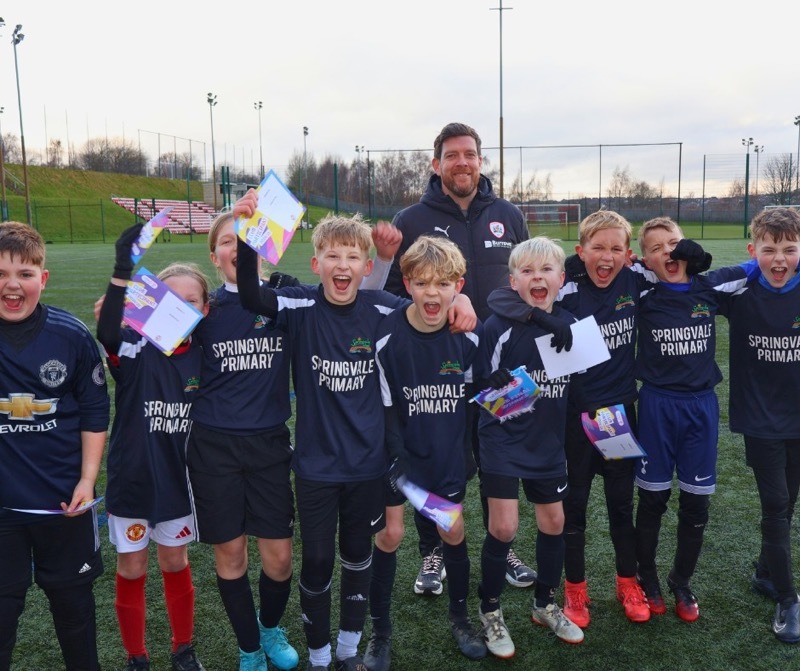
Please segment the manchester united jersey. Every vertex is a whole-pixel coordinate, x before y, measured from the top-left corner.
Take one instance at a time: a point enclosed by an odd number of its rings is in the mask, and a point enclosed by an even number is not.
[[[31,339],[19,350],[0,338],[0,507],[22,509],[60,509],[60,503],[70,501],[81,472],[82,456],[81,432],[106,432],[109,419],[109,402],[103,365],[97,345],[85,325],[66,311],[50,306],[40,306],[34,318],[39,321]]]

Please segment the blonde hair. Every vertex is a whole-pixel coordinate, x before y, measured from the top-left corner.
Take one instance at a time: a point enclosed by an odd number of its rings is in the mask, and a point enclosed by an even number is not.
[[[632,236],[632,228],[629,222],[621,215],[616,212],[609,210],[600,210],[589,215],[582,220],[578,227],[579,241],[580,245],[585,246],[589,241],[598,231],[608,229],[621,229],[625,233],[626,239],[626,245],[630,247],[630,243]]]
[[[521,242],[516,245],[511,252],[508,263],[509,271],[513,275],[517,269],[534,260],[546,259],[551,258],[558,264],[563,272],[565,257],[565,253],[561,246],[554,240],[543,236],[538,236]]]
[[[749,229],[752,240],[756,242],[763,240],[767,235],[771,236],[776,243],[786,239],[790,241],[800,240],[800,212],[792,208],[772,208],[768,210],[763,210],[756,215],[750,224]]]
[[[399,261],[400,269],[402,276],[408,279],[418,278],[431,279],[445,279],[451,281],[456,281],[465,275],[466,269],[466,262],[462,253],[456,244],[449,240],[440,236],[422,235],[408,249]]]
[[[210,252],[214,253],[222,228],[229,223],[234,221],[234,217],[232,212],[222,212],[214,218],[210,226],[208,234],[208,243]]]
[[[13,260],[16,256],[24,263],[28,263],[43,268],[45,263],[45,244],[41,235],[29,225],[13,220],[0,224],[0,253],[7,253]]]
[[[207,305],[209,301],[210,288],[208,279],[199,266],[194,263],[186,262],[176,262],[169,265],[159,272],[157,276],[159,280],[164,281],[173,277],[189,277],[197,281],[201,288],[203,304]]]
[[[372,245],[371,229],[358,212],[351,217],[336,215],[328,213],[317,225],[314,229],[311,240],[316,255],[320,253],[324,248],[338,244],[357,247],[368,255]]]
[[[638,245],[643,255],[647,255],[643,244],[646,234],[653,230],[662,229],[672,232],[676,232],[683,237],[683,231],[677,223],[669,217],[662,216],[651,219],[643,223],[638,232]]]

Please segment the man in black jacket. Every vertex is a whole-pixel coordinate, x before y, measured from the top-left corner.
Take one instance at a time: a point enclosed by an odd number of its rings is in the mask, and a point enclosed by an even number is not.
[[[393,263],[385,288],[396,295],[406,296],[398,260],[420,235],[440,235],[448,238],[458,245],[468,263],[463,291],[471,300],[478,317],[483,321],[491,314],[487,304],[487,297],[494,289],[508,285],[508,259],[513,246],[529,237],[526,222],[519,208],[494,194],[490,180],[481,174],[481,139],[474,129],[463,123],[448,123],[434,141],[433,174],[419,203],[405,208],[396,215],[393,222],[403,234],[403,240]],[[439,537],[433,524],[416,513],[415,520],[420,536],[419,548],[424,560],[414,586],[416,594],[442,594],[444,575]],[[509,583],[518,587],[528,587],[534,583],[537,574],[521,562],[510,549],[506,576]],[[476,417],[470,417],[472,449],[478,463]],[[469,404],[470,409],[477,413],[474,404]],[[482,498],[485,512],[487,502]]]

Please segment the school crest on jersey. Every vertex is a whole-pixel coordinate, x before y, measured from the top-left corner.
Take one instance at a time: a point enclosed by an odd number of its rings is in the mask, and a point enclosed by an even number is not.
[[[354,338],[351,342],[349,350],[350,353],[359,353],[357,352],[371,353],[372,349],[371,340],[364,338]]]
[[[503,237],[505,233],[505,226],[502,222],[494,221],[489,224],[489,230],[495,237],[499,239]]]
[[[53,359],[48,361],[39,368],[39,378],[42,383],[51,388],[55,388],[61,385],[66,380],[67,374],[67,366],[58,360]]]
[[[626,295],[622,295],[617,298],[615,304],[615,311],[621,310],[627,307],[635,307],[634,301],[631,295],[630,294]]]
[[[793,323],[791,329],[796,329],[800,328],[800,316],[794,318]]]
[[[445,361],[440,365],[439,375],[462,374],[463,370],[460,362],[456,361]]]
[[[259,330],[267,327],[268,323],[268,319],[261,315],[256,315],[253,325],[254,329]]]
[[[708,305],[702,304],[698,304],[693,306],[691,314],[691,319],[702,318],[710,318],[711,314]]]
[[[196,391],[199,387],[199,376],[191,376],[187,381],[184,390],[184,392]]]

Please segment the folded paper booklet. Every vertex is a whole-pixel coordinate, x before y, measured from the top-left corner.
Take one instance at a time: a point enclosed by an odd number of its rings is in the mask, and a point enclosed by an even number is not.
[[[144,225],[138,239],[131,247],[131,258],[135,266],[140,261],[150,247],[155,241],[166,225],[169,221],[168,215],[173,208],[170,206],[157,213],[151,220]]]
[[[502,422],[532,410],[539,394],[540,388],[527,372],[523,365],[510,372],[515,377],[509,384],[499,389],[484,389],[469,401],[477,403],[483,408],[495,416]]]
[[[236,221],[235,228],[237,235],[271,264],[277,266],[302,218],[305,208],[295,197],[271,169],[257,189],[258,203],[256,211],[253,216],[248,219],[241,218]]]
[[[397,479],[397,484],[403,493],[412,505],[421,515],[434,522],[445,531],[450,531],[460,515],[463,508],[461,504],[451,502],[416,485],[407,480],[406,476],[402,476]]]
[[[628,458],[638,458],[646,455],[633,433],[625,411],[624,405],[619,404],[608,407],[601,408],[596,411],[595,419],[591,419],[586,411],[581,416],[584,431],[594,446],[603,456],[606,460]]]
[[[32,514],[47,515],[61,515],[66,514],[66,511],[59,509],[25,509],[7,508],[16,512],[20,512]],[[73,512],[79,512],[91,509],[97,506],[105,497],[101,496],[89,501],[82,502]]]
[[[171,354],[188,336],[202,317],[201,313],[191,305],[183,300],[143,266],[128,283],[123,314],[123,321],[167,355]]]

